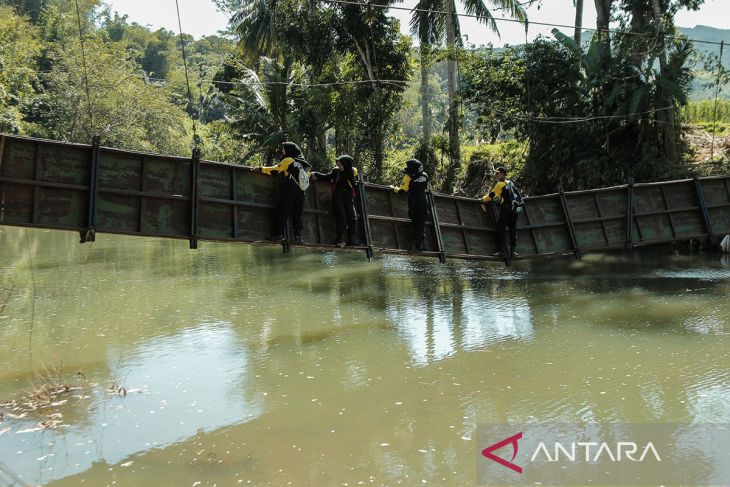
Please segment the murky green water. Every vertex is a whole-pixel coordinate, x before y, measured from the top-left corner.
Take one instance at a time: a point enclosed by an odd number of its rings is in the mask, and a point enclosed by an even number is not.
[[[80,246],[75,234],[4,227],[0,237],[0,400],[19,399],[43,382],[62,382],[74,388],[58,398],[68,402],[17,419],[6,415],[0,425],[0,461],[28,482],[58,485],[300,485],[474,485],[476,442],[471,438],[479,422],[529,421],[730,422],[730,265],[717,257],[588,257],[580,262],[568,259],[516,264],[508,270],[499,265],[386,257],[367,262],[362,254],[298,252],[285,257],[277,248],[207,244],[191,252],[185,242],[100,235],[96,244]],[[37,429],[49,412],[63,415],[57,428]]]

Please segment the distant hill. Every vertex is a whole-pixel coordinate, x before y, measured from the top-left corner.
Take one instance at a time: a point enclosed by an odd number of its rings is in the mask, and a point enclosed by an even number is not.
[[[726,46],[723,52],[722,62],[726,69],[730,69],[730,29],[722,29],[699,25],[692,28],[678,27],[678,30],[689,38],[700,41],[725,42]],[[704,65],[699,61],[695,67],[695,79],[693,82],[690,97],[691,100],[701,100],[715,98],[715,89],[708,86],[714,81],[717,71],[711,72],[704,71]],[[711,54],[717,56],[720,54],[720,46],[715,44],[707,44],[700,42],[696,42],[694,46],[696,51],[700,54]],[[724,99],[730,99],[730,86],[725,86],[720,93],[720,97]]]
[[[723,53],[722,62],[726,69],[730,70],[730,29],[722,29],[706,26],[698,25],[692,28],[684,27],[677,27],[678,31],[693,40],[702,41],[719,42],[724,41],[726,45]],[[715,78],[716,72],[710,73],[704,71],[704,64],[699,60],[693,68],[695,72],[695,79],[692,85],[690,96],[692,101],[714,98],[716,91],[708,86]],[[697,53],[701,55],[712,54],[716,56],[720,55],[720,46],[715,44],[708,44],[701,42],[695,42],[694,46]],[[730,99],[730,84],[721,90],[720,97],[726,99]],[[584,44],[587,46],[594,32],[587,30],[583,34]]]
[[[699,25],[692,28],[678,27],[678,30],[689,38],[703,41],[718,42],[724,41],[726,45],[724,50],[722,62],[726,67],[730,67],[730,29],[721,29]],[[706,44],[697,42],[694,47],[698,52],[709,53],[716,55],[720,55],[720,45]]]

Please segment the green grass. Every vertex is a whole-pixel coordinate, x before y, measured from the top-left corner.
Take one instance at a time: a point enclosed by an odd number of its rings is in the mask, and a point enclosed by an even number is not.
[[[712,122],[702,122],[695,125],[707,132],[713,134],[717,136],[725,136],[730,134],[730,123],[724,122],[718,122],[713,124]]]
[[[714,100],[704,100],[695,102],[691,102],[686,106],[682,108],[681,114],[683,122],[691,124],[710,124],[714,121],[730,124],[730,100],[725,100],[719,99],[716,105]]]

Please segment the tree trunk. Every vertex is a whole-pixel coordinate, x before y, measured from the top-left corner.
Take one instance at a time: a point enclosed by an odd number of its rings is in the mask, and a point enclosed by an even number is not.
[[[611,9],[613,0],[594,0],[597,14],[597,34],[600,41],[601,65],[604,66],[610,62],[610,37],[608,32],[610,20]]]
[[[580,47],[582,42],[582,28],[583,8],[584,0],[576,0],[576,9],[575,24],[574,39],[577,45]]]
[[[427,46],[421,45],[420,61],[421,75],[421,91],[420,89],[421,99],[422,123],[423,124],[422,133],[422,143],[425,145],[429,145],[431,138],[431,113],[430,102],[429,79],[429,66],[427,60],[428,51]]]
[[[456,12],[454,0],[448,0],[447,5],[447,48],[449,49],[448,70],[449,122],[448,120],[449,138],[449,163],[445,180],[441,190],[446,193],[452,193],[457,171],[461,167],[458,119],[457,80],[457,62],[454,51],[456,47]]]
[[[674,101],[671,93],[659,86],[658,91],[660,103],[659,110],[657,113],[657,118],[662,121],[666,122],[659,132],[663,134],[663,146],[666,157],[672,162],[678,162],[679,158],[677,147],[677,134],[675,123]],[[659,0],[652,0],[652,5],[656,27],[659,35],[659,52],[660,74],[661,78],[668,78],[666,40],[664,34],[664,21]]]
[[[376,114],[375,121],[372,128],[373,136],[372,146],[373,152],[373,165],[370,175],[374,181],[380,181],[385,157],[385,130],[381,107],[383,95],[381,86],[378,81],[375,65],[374,54],[375,50],[371,44],[371,39],[365,38],[355,38],[354,41],[355,46],[366,69],[373,91],[371,108]]]

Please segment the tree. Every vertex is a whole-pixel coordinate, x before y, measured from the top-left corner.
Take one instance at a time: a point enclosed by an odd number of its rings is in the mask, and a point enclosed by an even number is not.
[[[406,81],[410,74],[408,54],[410,49],[410,39],[400,34],[398,21],[386,15],[385,9],[359,6],[347,4],[339,6],[342,11],[345,48],[354,48],[370,83],[368,101],[369,109],[366,113],[365,124],[361,129],[368,134],[373,158],[370,176],[377,180],[382,177],[385,157],[385,140],[392,121],[400,106],[404,84],[385,84],[382,80]]]
[[[50,0],[1,0],[0,5],[12,6],[17,14],[22,16],[26,16],[30,19],[31,23],[36,24],[40,21],[42,12],[50,4]]]
[[[38,29],[30,24],[26,18],[16,15],[11,7],[0,5],[0,132],[13,133],[25,133],[23,107],[28,104],[35,95],[34,86],[38,81],[36,70],[36,63],[41,51]]]
[[[597,35],[599,40],[601,60],[603,65],[606,66],[610,63],[611,54],[609,30],[609,26],[613,4],[614,0],[594,0],[597,16]]]
[[[250,66],[256,66],[260,57],[276,58],[279,54],[281,39],[276,36],[280,32],[277,28],[277,0],[253,0],[239,2],[237,9],[233,15],[230,22],[239,38],[239,47],[243,61]]]
[[[407,80],[409,72],[409,39],[400,34],[397,22],[382,9],[355,5],[329,5],[307,0],[222,0],[217,3],[222,10],[233,12],[231,23],[239,38],[239,61],[262,76],[260,61],[265,56],[289,66],[296,75],[300,86],[289,86],[290,121],[287,135],[304,142],[303,147],[316,168],[327,163],[327,131],[334,129],[335,147],[349,146],[362,151],[369,164],[369,173],[372,178],[380,178],[385,159],[386,139],[393,130],[395,115],[400,108],[403,87],[396,83],[385,84],[382,80]],[[343,99],[351,100],[346,123],[333,119]],[[229,75],[235,75],[236,69],[227,69]],[[350,98],[356,92],[357,98]]]
[[[460,29],[455,0],[431,0],[428,5],[433,6],[434,10],[445,11],[445,29],[448,60],[448,78],[449,112],[448,126],[449,138],[449,163],[442,191],[452,192],[457,172],[461,165],[460,144],[459,137],[457,68],[458,70],[456,51],[462,44],[460,33]],[[523,7],[523,3],[518,0],[486,0],[463,0],[464,9],[468,14],[478,16],[478,20],[494,32],[499,33],[495,18],[487,4],[506,11],[510,17],[522,21],[527,21],[527,14]],[[431,32],[438,34],[443,32],[438,25],[428,27],[419,25],[423,22],[435,22],[434,15],[419,15],[419,11],[414,11],[411,22],[412,30],[419,32]]]
[[[36,134],[53,139],[88,143],[95,134],[100,135],[104,143],[112,146],[183,155],[188,155],[191,138],[186,128],[187,116],[180,108],[170,103],[171,93],[167,87],[145,83],[141,72],[134,61],[126,58],[127,53],[121,44],[108,44],[96,38],[87,38],[85,44],[87,62],[94,58],[94,70],[88,70],[89,100],[86,96],[86,73],[84,69],[81,47],[78,40],[70,40],[52,53],[54,70],[45,77],[46,91],[40,96],[44,109],[34,115]]]
[[[267,164],[280,153],[282,143],[288,140],[291,116],[291,108],[288,85],[292,78],[292,64],[281,64],[276,60],[269,58],[260,58],[261,78],[254,69],[246,68],[239,85],[225,96],[230,108],[230,114],[227,120],[232,129],[238,132],[243,140],[251,144],[252,149],[241,157],[240,162],[244,163],[258,152]]]
[[[656,65],[659,43],[650,38],[634,35],[616,35],[611,65],[605,66],[602,55],[602,35],[594,36],[586,51],[571,38],[554,29],[558,42],[540,39],[521,48],[510,48],[503,52],[473,53],[464,66],[465,98],[479,115],[479,130],[485,139],[510,138],[529,141],[528,153],[520,182],[528,191],[541,193],[554,191],[558,184],[569,190],[625,183],[629,176],[640,182],[686,176],[679,160],[671,158],[671,153],[681,151],[681,139],[677,136],[670,142],[674,145],[668,149],[667,129],[672,119],[667,115],[685,103],[692,77],[687,65],[692,50],[688,43],[676,40],[668,47],[665,71]],[[617,29],[632,25],[630,16]],[[677,135],[682,128],[675,125]]]
[[[430,145],[432,124],[431,111],[431,94],[429,86],[429,77],[430,66],[433,56],[432,50],[443,42],[446,23],[444,16],[433,12],[440,7],[440,0],[418,0],[410,21],[411,34],[418,39],[420,55],[419,63],[421,72],[421,87],[420,94],[421,98],[422,128],[422,145],[426,146]],[[421,161],[427,164],[430,161]]]
[[[583,10],[584,0],[574,0],[574,4],[576,8],[575,22],[574,37],[576,44],[580,46],[582,43],[582,26]]]
[[[177,53],[176,42],[176,36],[174,32],[164,29],[160,29],[154,33],[154,37],[148,41],[145,47],[143,57],[141,61],[142,69],[151,76],[158,78],[167,78]]]

